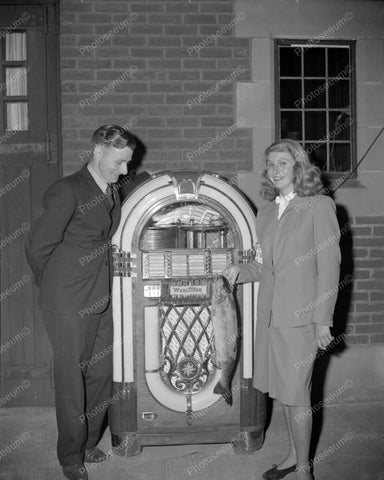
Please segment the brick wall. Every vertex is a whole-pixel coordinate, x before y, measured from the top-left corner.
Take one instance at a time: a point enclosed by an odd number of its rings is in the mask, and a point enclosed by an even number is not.
[[[148,170],[193,168],[225,172],[247,171],[252,169],[251,131],[241,127],[241,120],[235,119],[235,82],[249,80],[249,39],[234,37],[236,24],[244,18],[234,16],[232,0],[138,0],[134,1],[60,0],[61,41],[61,65],[63,156],[64,174],[77,170],[82,160],[86,160],[90,136],[99,125],[109,123],[127,125],[143,144],[146,152],[142,166]]]
[[[349,264],[353,269],[353,279],[352,302],[348,319],[348,343],[366,344],[371,343],[384,343],[384,216],[360,216],[353,219],[352,240],[353,265]],[[348,253],[344,247],[345,258],[349,258]]]

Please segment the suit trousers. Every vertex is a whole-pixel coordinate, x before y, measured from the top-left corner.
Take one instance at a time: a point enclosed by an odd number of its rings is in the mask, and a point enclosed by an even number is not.
[[[104,313],[92,315],[87,315],[82,318],[77,314],[61,314],[43,309],[43,320],[53,348],[54,358],[54,370],[56,413],[58,432],[57,454],[60,463],[63,467],[83,463],[85,449],[96,446],[102,435],[107,423],[107,411],[112,392],[112,367],[113,325],[111,306]]]

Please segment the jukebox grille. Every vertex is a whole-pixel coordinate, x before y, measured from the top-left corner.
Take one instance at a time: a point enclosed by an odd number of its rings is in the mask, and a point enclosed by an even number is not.
[[[161,326],[160,330],[161,350],[163,360],[162,377],[169,386],[179,392],[188,393],[196,393],[202,389],[207,382],[214,368],[211,358],[213,351],[213,331],[210,310],[207,304],[193,305],[177,305],[161,303],[160,308]]]

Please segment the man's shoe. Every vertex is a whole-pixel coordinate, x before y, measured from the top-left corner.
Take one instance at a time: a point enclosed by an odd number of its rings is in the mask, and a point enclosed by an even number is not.
[[[63,467],[63,473],[65,477],[69,480],[88,480],[88,474],[84,464],[76,464],[78,465],[74,465]]]
[[[86,449],[85,452],[84,462],[89,463],[100,463],[106,460],[107,456],[102,450],[97,447],[92,447],[94,448]]]
[[[283,478],[290,473],[294,472],[296,469],[296,465],[293,466],[285,469],[277,469],[277,465],[273,464],[271,469],[267,470],[261,477],[265,480],[278,480]]]

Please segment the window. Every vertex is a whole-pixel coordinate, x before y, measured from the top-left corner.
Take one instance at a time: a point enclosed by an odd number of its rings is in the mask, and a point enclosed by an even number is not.
[[[275,44],[276,72],[276,126],[277,138],[290,138],[300,141],[309,154],[312,162],[332,177],[351,172],[356,164],[355,131],[355,94],[354,42],[329,41],[313,43],[304,41],[288,40],[277,40]]]
[[[1,107],[0,130],[16,132],[28,130],[28,112],[27,79],[29,68],[27,64],[26,32],[6,33],[2,31],[0,35],[0,97]]]

